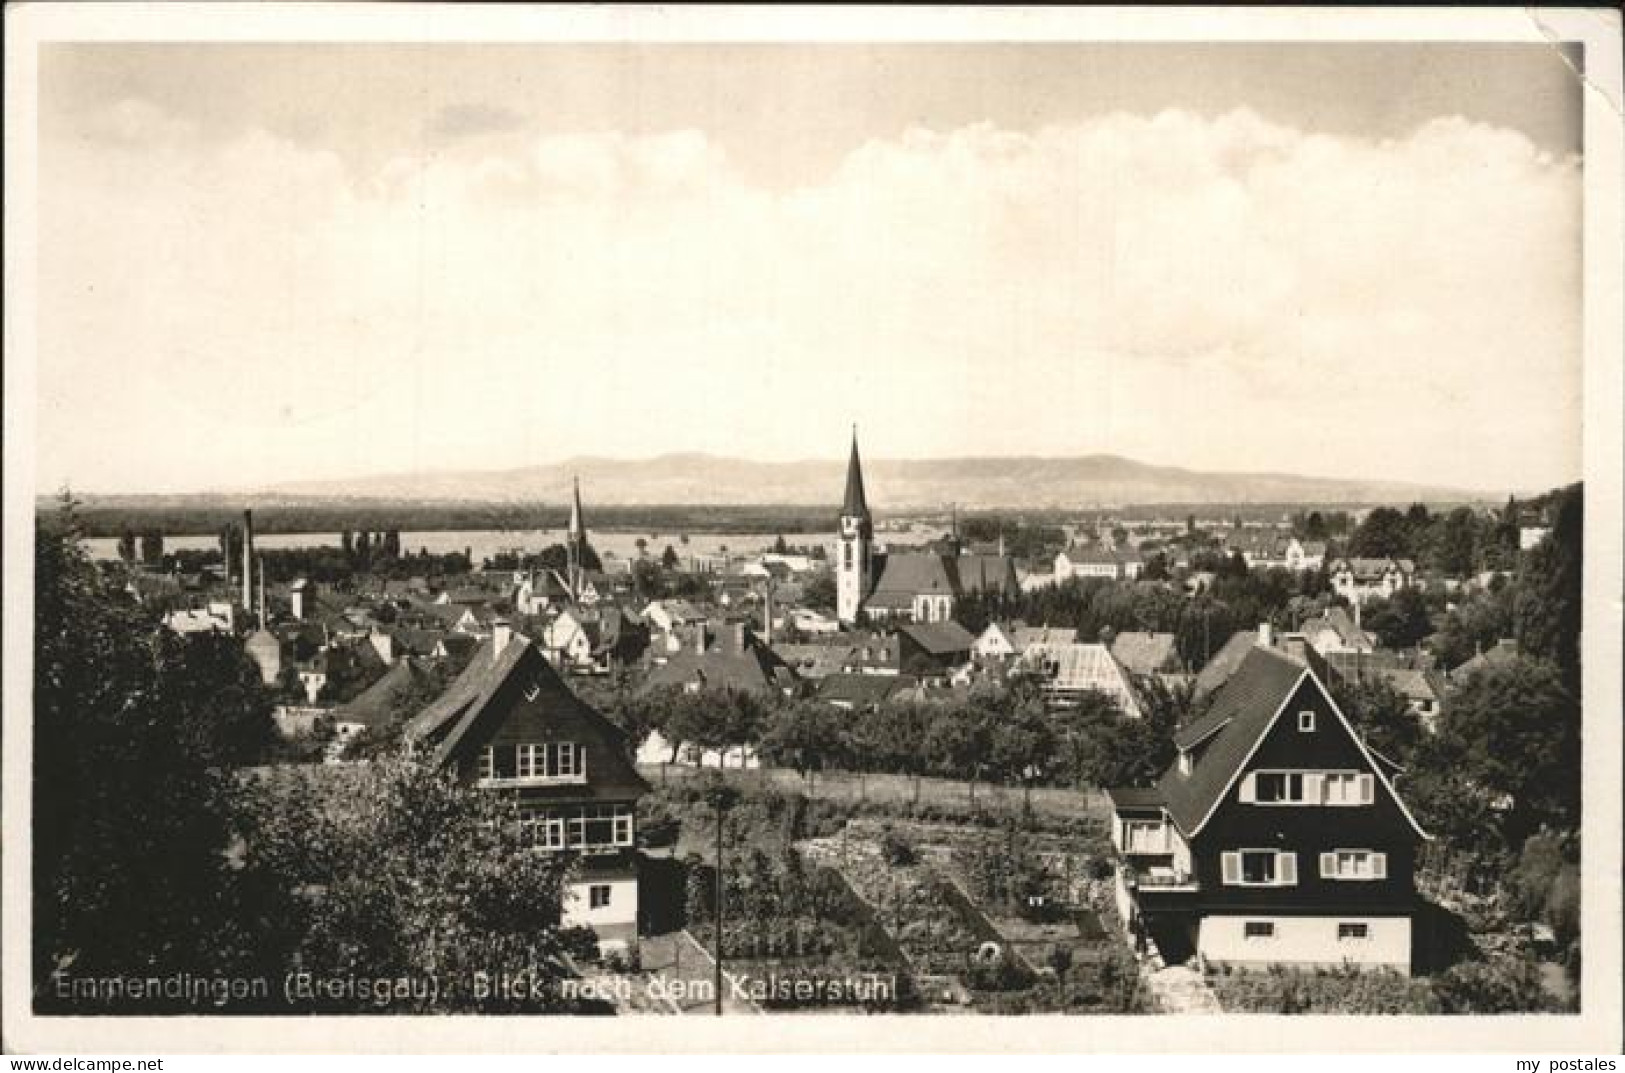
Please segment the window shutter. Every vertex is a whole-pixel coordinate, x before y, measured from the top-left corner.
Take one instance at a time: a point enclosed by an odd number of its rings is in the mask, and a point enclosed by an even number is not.
[[[1304,800],[1307,805],[1319,805],[1324,803],[1324,776],[1320,773],[1307,773],[1304,777]]]
[[[1322,852],[1320,856],[1320,877],[1325,878],[1336,878],[1338,872],[1337,865],[1337,856],[1335,852]]]
[[[1359,778],[1359,800],[1361,804],[1371,804],[1374,800],[1374,776],[1370,774],[1361,774]]]
[[[1244,803],[1252,803],[1256,801],[1255,773],[1249,773],[1242,780],[1239,790],[1239,800]]]
[[[1222,882],[1226,885],[1236,885],[1240,883],[1241,877],[1241,858],[1239,852],[1223,852],[1221,856],[1221,868]]]
[[[1387,879],[1386,854],[1381,852],[1371,854],[1371,866],[1373,879]]]
[[[1297,884],[1296,854],[1291,852],[1277,852],[1277,873],[1279,885],[1292,886]]]

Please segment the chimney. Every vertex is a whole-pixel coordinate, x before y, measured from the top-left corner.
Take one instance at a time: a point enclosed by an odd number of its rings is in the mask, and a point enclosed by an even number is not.
[[[745,635],[746,627],[743,621],[732,623],[731,630],[731,651],[736,654],[743,653],[745,649]]]
[[[1272,648],[1274,640],[1273,633],[1273,628],[1270,623],[1264,622],[1259,625],[1257,632],[1257,647],[1266,648]]]
[[[493,658],[500,658],[505,649],[512,639],[512,630],[510,621],[505,617],[499,617],[494,620],[492,636],[493,640]]]
[[[694,625],[695,654],[704,656],[706,649],[708,624],[704,622],[699,622]]]
[[[253,604],[252,570],[253,548],[253,526],[251,509],[245,509],[243,517],[243,552],[242,603],[245,609],[250,609]]]

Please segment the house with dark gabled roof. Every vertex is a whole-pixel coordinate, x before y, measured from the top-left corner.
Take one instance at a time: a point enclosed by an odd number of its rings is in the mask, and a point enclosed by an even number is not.
[[[501,622],[447,691],[410,721],[404,735],[415,751],[479,790],[513,795],[538,851],[578,855],[580,867],[566,887],[562,923],[592,927],[605,947],[624,947],[636,944],[639,896],[635,827],[635,803],[650,789],[633,767],[624,735],[595,709],[578,698],[530,640]]]
[[[949,621],[913,624],[902,627],[897,633],[900,673],[926,678],[941,677],[969,662],[976,637],[958,623]]]
[[[1116,882],[1119,908],[1138,933],[1151,937],[1170,963],[1193,955],[1206,964],[1241,967],[1348,965],[1410,971],[1417,904],[1413,875],[1417,844],[1428,838],[1393,786],[1397,767],[1369,749],[1339,709],[1310,663],[1266,647],[1255,647],[1218,691],[1207,714],[1176,732],[1177,759],[1153,786],[1110,790],[1114,811],[1112,839],[1122,861]]]

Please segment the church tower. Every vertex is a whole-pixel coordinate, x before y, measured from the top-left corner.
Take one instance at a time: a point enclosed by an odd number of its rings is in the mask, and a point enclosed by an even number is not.
[[[836,564],[836,607],[838,620],[846,626],[855,623],[870,582],[873,529],[865,495],[856,435],[854,427],[843,505],[838,525],[839,545]]]

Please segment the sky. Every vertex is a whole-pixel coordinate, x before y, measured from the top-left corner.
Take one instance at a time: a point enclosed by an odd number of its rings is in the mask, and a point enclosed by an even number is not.
[[[1426,482],[1482,490],[1546,488],[1581,475],[1581,98],[1566,57],[1536,45],[45,45],[39,78],[38,483],[83,492],[204,491],[387,472],[518,467],[586,455],[634,458],[695,450],[771,461],[842,456],[855,423],[868,458],[1117,454],[1156,464]]]

